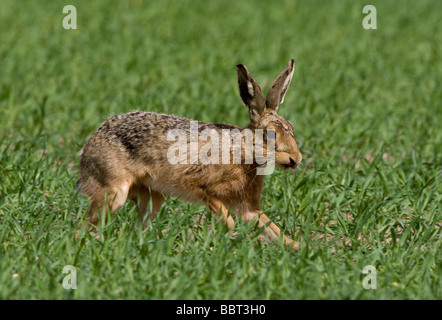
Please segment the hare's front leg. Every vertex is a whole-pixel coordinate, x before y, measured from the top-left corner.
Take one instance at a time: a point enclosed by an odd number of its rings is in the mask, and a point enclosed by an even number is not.
[[[129,196],[130,199],[137,204],[139,211],[139,224],[141,224],[145,218],[146,214],[153,220],[160,209],[165,200],[165,198],[163,194],[159,192],[155,191],[143,186],[144,187],[132,187]],[[152,201],[152,208],[150,212],[148,210],[148,206],[150,201]],[[147,225],[147,219],[144,223],[144,227],[148,226]]]
[[[220,200],[216,198],[211,198],[210,197],[208,206],[213,215],[218,218],[221,214],[222,221],[227,224],[229,231],[233,229],[234,225],[234,223],[233,218],[229,215],[228,214],[228,210]]]
[[[130,182],[125,181],[117,185],[115,185],[106,189],[101,187],[96,183],[94,191],[90,191],[90,196],[89,194],[90,202],[89,208],[87,214],[87,225],[89,229],[92,226],[97,226],[98,220],[104,209],[106,215],[108,213],[114,213],[122,207],[125,203],[127,199],[129,188]],[[92,178],[87,181],[89,189],[85,190],[92,190],[90,186],[94,180]]]
[[[258,227],[261,228],[265,227],[264,231],[267,237],[274,241],[278,241],[281,235],[281,231],[262,211],[258,210],[253,210],[246,208],[241,213],[242,220],[246,222],[258,220]],[[284,235],[282,235],[284,243],[288,246],[292,247],[296,250],[299,250],[299,242],[295,242]]]

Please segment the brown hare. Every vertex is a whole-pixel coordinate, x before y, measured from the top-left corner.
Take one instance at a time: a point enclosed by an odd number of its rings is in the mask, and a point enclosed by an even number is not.
[[[283,169],[295,169],[303,159],[293,134],[294,127],[290,122],[278,115],[278,107],[283,101],[293,75],[295,64],[293,58],[272,84],[265,99],[259,84],[252,78],[244,64],[237,65],[237,73],[240,97],[249,110],[250,124],[245,128],[227,124],[197,122],[171,115],[137,111],[109,117],[92,136],[80,152],[81,158],[80,163],[81,177],[76,186],[91,199],[87,214],[88,225],[96,225],[101,209],[113,213],[122,207],[129,198],[136,203],[140,212],[140,223],[147,213],[152,220],[160,209],[167,195],[178,196],[188,201],[205,203],[214,215],[221,218],[231,231],[234,223],[229,211],[245,221],[256,221],[270,239],[277,240],[282,237],[285,244],[298,248],[298,244],[280,233],[280,229],[260,210],[260,201],[264,178],[264,174],[257,173],[264,166],[252,152],[252,161],[246,161],[247,135],[240,135],[239,145],[230,146],[227,154],[218,154],[214,148],[207,153],[224,161],[205,162],[185,152],[192,148],[193,142],[197,152],[207,151],[208,139],[197,139],[191,137],[192,124],[199,135],[206,131],[223,136],[248,130],[252,136],[252,147],[264,149],[266,156],[273,155],[272,161],[267,161]],[[172,131],[188,134],[180,143],[169,137]],[[176,156],[177,147],[184,145],[184,155],[172,161],[170,156]],[[274,150],[268,151],[269,142],[273,136]],[[236,150],[241,156],[239,161],[232,160]],[[259,140],[256,132],[264,132]],[[147,209],[151,200],[151,210]]]

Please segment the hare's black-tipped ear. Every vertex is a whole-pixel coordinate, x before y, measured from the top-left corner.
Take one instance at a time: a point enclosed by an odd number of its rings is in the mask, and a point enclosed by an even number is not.
[[[243,103],[249,108],[249,112],[251,124],[257,124],[261,114],[265,108],[265,99],[261,89],[258,84],[252,77],[245,66],[240,63],[237,67],[237,75],[238,79],[239,93]]]
[[[272,109],[277,112],[280,104],[282,104],[293,75],[295,64],[294,59],[291,59],[288,64],[288,65],[278,76],[274,81],[271,86],[268,92],[266,100],[266,106],[268,109]]]

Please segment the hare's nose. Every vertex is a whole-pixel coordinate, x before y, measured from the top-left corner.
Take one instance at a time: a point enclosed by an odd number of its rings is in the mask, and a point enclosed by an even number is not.
[[[290,159],[290,163],[288,165],[289,167],[293,167],[296,166],[296,162],[291,158]]]
[[[291,158],[289,158],[290,162],[286,164],[283,165],[287,168],[292,168],[296,167],[296,162]]]

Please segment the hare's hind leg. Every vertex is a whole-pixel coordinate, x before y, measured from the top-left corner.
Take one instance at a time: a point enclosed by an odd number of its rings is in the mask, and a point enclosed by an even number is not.
[[[279,237],[281,236],[281,232],[279,228],[261,211],[251,210],[247,210],[242,211],[241,216],[244,222],[254,221],[258,220],[258,227],[261,228],[265,227],[264,231],[266,235],[270,240],[274,241],[278,241]],[[284,235],[282,235],[284,243],[288,246],[292,247],[296,250],[299,250],[299,242],[295,242]]]

